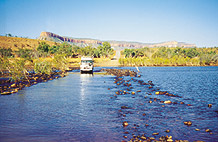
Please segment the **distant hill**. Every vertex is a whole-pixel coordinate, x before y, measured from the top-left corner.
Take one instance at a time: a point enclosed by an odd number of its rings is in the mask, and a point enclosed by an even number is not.
[[[118,41],[108,41],[111,45],[113,48],[117,49],[134,48],[152,47],[184,47],[189,48],[196,47],[196,45],[194,44],[190,44],[182,42],[172,41],[165,42],[159,43],[144,43],[136,42]],[[105,42],[100,40],[95,39],[83,38],[74,38],[62,36],[49,32],[41,32],[40,37],[37,39],[44,40],[58,42],[67,42],[71,44],[83,47],[91,45],[91,46],[96,47],[103,44],[101,43]]]
[[[3,48],[10,48],[15,51],[21,49],[19,48],[26,49],[33,49],[37,48],[40,43],[40,42],[44,42],[44,40],[32,39],[24,38],[16,37],[12,37],[0,36],[0,47]],[[55,42],[47,41],[45,42],[50,45],[50,46],[55,45],[57,44]]]

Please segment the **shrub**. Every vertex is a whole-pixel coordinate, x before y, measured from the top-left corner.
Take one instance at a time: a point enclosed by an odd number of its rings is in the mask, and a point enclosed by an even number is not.
[[[12,50],[11,48],[1,48],[0,46],[0,57],[13,57]]]
[[[31,59],[33,57],[32,52],[33,54],[33,51],[29,49],[20,49],[14,53],[18,56],[18,57]]]
[[[52,70],[52,66],[51,62],[46,61],[42,61],[38,60],[34,63],[34,72],[38,73],[51,74]]]

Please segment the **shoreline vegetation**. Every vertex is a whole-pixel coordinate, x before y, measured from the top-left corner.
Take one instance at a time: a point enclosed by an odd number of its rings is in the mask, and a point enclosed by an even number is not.
[[[170,48],[168,47],[150,48],[144,47],[146,48],[136,49],[125,49],[122,53],[124,57],[119,59],[119,63],[124,66],[217,66],[218,64],[218,47],[208,48],[192,48],[172,47]]]
[[[66,43],[59,43],[48,41],[15,37],[8,37],[0,36],[0,93],[3,95],[14,93],[26,86],[30,86],[42,82],[65,76],[67,71],[79,69],[80,63],[80,57],[85,56],[89,56],[93,57],[95,67],[120,67],[127,66],[131,67],[146,66],[218,66],[218,47],[208,48],[200,48],[164,47],[149,48],[147,47],[136,49],[125,49],[121,51],[115,51],[108,42],[104,42],[103,44],[96,48],[90,46],[84,47],[80,47]],[[116,52],[120,52],[120,56],[117,56]]]

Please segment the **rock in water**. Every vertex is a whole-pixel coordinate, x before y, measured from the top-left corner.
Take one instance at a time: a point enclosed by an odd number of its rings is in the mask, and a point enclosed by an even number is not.
[[[126,121],[125,122],[124,120],[123,125],[125,127],[129,125]]]
[[[159,133],[154,133],[151,135],[159,135]]]
[[[191,121],[187,121],[183,123],[186,125],[191,126],[192,124],[192,122]]]
[[[167,140],[167,142],[173,142],[172,137],[173,136],[169,136]]]
[[[156,96],[157,95],[161,94],[159,92],[155,92]]]
[[[169,100],[163,102],[166,104],[170,104],[173,103]]]

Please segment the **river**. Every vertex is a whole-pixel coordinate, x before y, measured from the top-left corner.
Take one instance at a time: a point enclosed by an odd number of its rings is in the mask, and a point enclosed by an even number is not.
[[[127,89],[122,85],[118,85],[114,83],[115,76],[96,74],[94,76],[87,74],[80,74],[76,71],[70,72],[68,76],[54,80],[27,87],[17,93],[6,96],[0,96],[0,141],[5,142],[29,141],[48,142],[74,141],[89,142],[97,141],[101,142],[105,141],[112,142],[131,139],[133,134],[137,136],[143,134],[149,137],[159,138],[161,136],[172,136],[174,140],[179,139],[193,141],[197,140],[210,141],[208,142],[218,141],[218,67],[139,67],[141,78],[124,77],[124,80],[130,80],[133,88],[128,92],[135,91],[135,95],[128,94],[124,95],[115,95],[116,91]],[[171,93],[181,97],[172,97],[161,95],[154,95],[157,89]],[[150,79],[155,85],[153,89],[140,85],[138,81],[148,82]],[[154,99],[163,101],[170,100],[178,104],[164,104]],[[184,125],[183,121],[191,121],[193,125],[189,126]],[[130,124],[123,128],[122,122],[126,121]],[[122,106],[128,106],[130,109],[121,109]],[[212,132],[204,132],[209,128]],[[96,73],[101,68],[95,68]],[[211,109],[206,105],[212,104]],[[178,102],[185,102],[184,106]],[[154,133],[159,133],[159,135],[151,135]],[[129,69],[136,70],[130,67],[124,69]],[[164,131],[170,130],[169,134]]]

